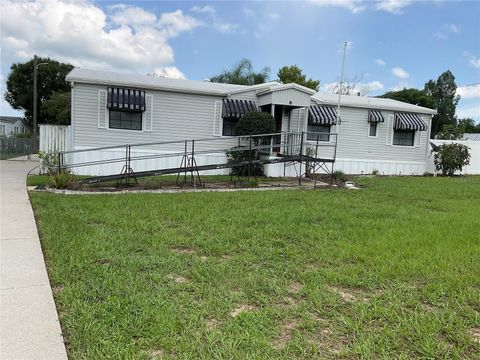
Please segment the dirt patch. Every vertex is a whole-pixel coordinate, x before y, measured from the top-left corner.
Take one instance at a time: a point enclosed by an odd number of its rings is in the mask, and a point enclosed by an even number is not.
[[[332,330],[326,327],[316,330],[318,331],[309,338],[309,342],[316,345],[320,349],[322,354],[332,354],[335,358],[344,351],[347,347],[349,342],[347,337],[342,335],[343,336],[336,335]]]
[[[294,330],[298,327],[298,322],[297,320],[293,320],[288,322],[283,323],[280,327],[280,335],[273,340],[272,343],[272,347],[278,350],[280,350],[284,348],[287,344],[293,338],[293,334]]]
[[[111,260],[107,259],[98,259],[94,262],[97,264],[102,265],[109,265],[111,262]]]
[[[480,344],[480,328],[476,327],[470,330],[470,334],[472,338],[472,340],[478,344]]]
[[[180,254],[195,254],[195,252],[192,248],[185,246],[176,246],[171,248],[172,251],[177,253]]]
[[[60,284],[60,285],[55,286],[52,288],[52,292],[54,296],[58,296],[63,290],[64,288],[64,286]]]
[[[200,256],[200,260],[205,261],[209,260],[208,259],[208,257],[203,255],[204,256]]]
[[[254,305],[246,304],[240,304],[236,306],[236,307],[230,314],[230,316],[234,318],[238,316],[242,313],[255,311],[258,310],[258,306]]]
[[[429,312],[433,312],[437,310],[437,307],[432,304],[423,302],[421,306],[424,311]]]
[[[333,292],[339,296],[343,300],[347,302],[363,302],[365,303],[369,301],[369,298],[359,290],[355,289],[349,289],[333,286],[327,286],[327,289]]]
[[[160,359],[164,356],[165,352],[161,349],[156,348],[154,349],[150,349],[152,350],[148,351],[148,354],[151,359]]]
[[[210,318],[205,321],[206,328],[211,331],[214,330],[215,330],[220,326],[220,322],[219,320],[214,318]]]
[[[287,288],[287,291],[291,293],[296,294],[300,292],[303,288],[303,285],[299,283],[295,282],[290,284],[289,284]]]
[[[181,276],[174,274],[168,274],[167,277],[167,279],[175,281],[177,283],[181,284],[188,283],[188,279],[182,276]]]

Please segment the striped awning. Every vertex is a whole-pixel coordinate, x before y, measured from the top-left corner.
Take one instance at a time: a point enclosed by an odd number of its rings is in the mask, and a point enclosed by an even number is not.
[[[309,114],[308,123],[311,125],[315,124],[316,125],[336,125],[337,115],[337,109],[333,106],[322,106],[318,105],[316,106],[310,106],[309,110]]]
[[[258,111],[255,102],[246,100],[232,99],[223,99],[222,118],[239,118],[246,113]]]
[[[377,110],[369,110],[368,122],[373,123],[384,122],[384,118],[381,112]]]
[[[138,112],[145,111],[145,91],[141,90],[134,89],[118,88],[108,87],[107,104],[107,108],[112,110],[133,111]]]
[[[423,131],[427,130],[427,125],[419,115],[414,113],[401,113],[395,113],[394,128],[396,130],[414,130]]]

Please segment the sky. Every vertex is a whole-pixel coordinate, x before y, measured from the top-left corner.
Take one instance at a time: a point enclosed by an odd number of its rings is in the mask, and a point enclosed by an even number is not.
[[[449,70],[454,74],[461,99],[457,108],[458,118],[471,117],[480,123],[480,1],[349,0],[273,1],[94,1],[80,0],[72,1],[50,0],[20,1],[0,0],[1,40],[0,90],[5,94],[5,83],[12,63],[28,61],[35,54],[65,62],[84,68],[161,75],[170,77],[203,80],[230,68],[243,58],[251,59],[256,71],[268,66],[271,70],[270,80],[276,80],[278,69],[286,65],[298,65],[308,77],[321,81],[321,91],[329,91],[340,77],[343,43],[348,42],[344,77],[360,79],[357,89],[372,96],[406,87],[422,88],[429,79],[437,79],[442,72]],[[7,104],[2,96],[0,103],[0,115],[22,115]]]

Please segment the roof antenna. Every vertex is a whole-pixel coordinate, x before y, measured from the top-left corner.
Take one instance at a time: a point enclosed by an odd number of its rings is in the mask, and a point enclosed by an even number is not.
[[[348,43],[346,40],[344,43],[343,57],[341,69],[341,73],[339,90],[338,99],[337,110],[336,123],[340,125],[341,124],[340,111],[340,104],[342,92],[343,81],[345,60]]]

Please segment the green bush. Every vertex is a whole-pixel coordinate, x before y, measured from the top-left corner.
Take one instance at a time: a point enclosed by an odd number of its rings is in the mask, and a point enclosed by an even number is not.
[[[51,185],[57,189],[65,189],[75,181],[75,178],[73,174],[67,170],[62,170],[59,172],[55,172],[50,175],[50,181]]]
[[[346,182],[348,179],[346,175],[343,171],[339,170],[338,170],[333,173],[334,180],[335,179],[337,181]]]
[[[372,175],[376,175],[375,176],[380,174],[380,171],[379,170],[375,168],[375,169],[372,170]]]
[[[443,176],[453,176],[456,171],[461,171],[463,167],[469,164],[470,160],[470,156],[469,149],[466,145],[455,143],[449,144],[443,144],[439,146],[437,151],[434,156],[434,163],[437,170],[442,172]]]
[[[269,134],[275,132],[275,121],[270,113],[262,112],[251,112],[243,115],[237,123],[235,127],[235,131],[237,135],[241,136],[248,135]]]
[[[230,163],[235,163],[259,160],[261,156],[258,152],[254,150],[247,150],[230,150],[226,152],[227,162]],[[258,164],[254,164],[250,165],[250,169],[247,163],[247,165],[236,166],[231,168],[230,175],[235,176],[263,176],[263,166]]]

